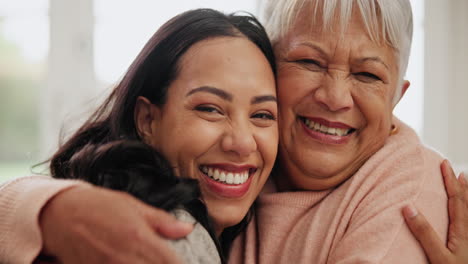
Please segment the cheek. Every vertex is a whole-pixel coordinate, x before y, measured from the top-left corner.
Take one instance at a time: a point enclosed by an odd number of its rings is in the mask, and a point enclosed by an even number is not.
[[[173,127],[165,132],[166,136],[162,136],[161,138],[163,146],[163,155],[168,159],[172,166],[176,167],[179,172],[179,175],[189,177],[193,174],[194,166],[196,163],[198,158],[209,151],[218,141],[222,129],[221,129],[212,123],[195,118],[191,118],[186,120],[175,122]]]
[[[316,88],[320,86],[323,80],[323,74],[319,72],[314,72],[308,71],[295,67],[289,66],[288,68],[284,68],[278,75],[277,79],[278,95],[280,110],[285,110],[287,111],[292,109],[292,107],[300,103],[304,100],[310,100],[309,96],[313,93]]]
[[[391,92],[388,87],[365,87],[360,89],[356,89],[353,94],[353,98],[357,107],[364,117],[367,123],[380,124],[387,123],[391,121],[392,113],[392,103]]]
[[[263,160],[265,168],[270,169],[273,167],[276,157],[277,153],[279,136],[278,135],[278,127],[274,126],[258,133],[257,132],[255,136],[260,154]]]

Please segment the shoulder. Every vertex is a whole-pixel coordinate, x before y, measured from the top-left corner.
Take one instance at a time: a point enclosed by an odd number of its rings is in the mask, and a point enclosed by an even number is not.
[[[422,144],[415,132],[401,121],[395,120],[399,128],[398,134],[390,136],[384,146],[377,152],[346,182],[339,188],[344,196],[352,198],[356,204],[356,210],[366,211],[370,208],[377,210],[381,210],[395,206],[397,214],[402,205],[412,202],[425,201],[431,197],[438,200],[441,204],[447,201],[442,177],[439,166],[443,159],[439,154]]]
[[[420,181],[429,177],[438,177],[442,180],[439,166],[443,159],[441,155],[427,146],[423,144],[413,129],[399,120],[395,118],[394,121],[399,131],[394,135],[389,136],[383,147],[372,156],[361,168],[355,175],[359,177],[364,177],[369,180],[373,179],[377,181],[386,181],[400,177],[413,181]],[[393,176],[389,179],[387,176]]]

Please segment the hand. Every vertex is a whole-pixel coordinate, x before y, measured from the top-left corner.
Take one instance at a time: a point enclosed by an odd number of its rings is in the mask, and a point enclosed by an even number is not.
[[[449,226],[447,247],[440,239],[434,230],[426,220],[424,216],[418,213],[414,207],[410,206],[404,208],[403,212],[406,221],[410,229],[425,251],[428,258],[432,264],[457,264],[468,263],[468,185],[465,177],[462,173],[457,179],[448,161],[444,160],[440,167],[444,178],[445,185],[448,196],[448,206],[450,223]]]
[[[171,215],[161,210],[148,206],[128,194],[92,186],[80,186],[63,191],[50,200],[43,209],[40,216],[40,225],[44,242],[43,253],[55,257],[61,263],[179,263],[177,256],[169,247],[163,237],[175,239],[186,236],[192,229],[192,225],[178,221]]]

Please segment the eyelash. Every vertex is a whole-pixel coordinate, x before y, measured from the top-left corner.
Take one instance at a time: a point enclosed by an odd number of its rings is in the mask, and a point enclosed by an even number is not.
[[[197,106],[196,105],[195,110],[202,112],[213,113],[217,113],[222,114],[222,112],[215,107],[206,105],[199,105],[201,106]]]
[[[377,75],[367,72],[357,72],[359,73],[355,73],[355,75],[360,75],[367,78],[371,78],[378,81],[381,81],[381,77],[380,79]]]
[[[273,115],[269,113],[263,112],[259,113],[257,113],[252,116],[252,118],[256,118],[263,119],[271,120],[275,121],[276,119],[277,118]]]
[[[323,68],[323,67],[318,61],[311,59],[302,59],[304,60],[300,60],[296,61],[299,63],[306,64],[311,64],[317,67]],[[381,77],[380,79],[377,75],[367,72],[359,72],[354,74],[355,75],[360,75],[364,77],[371,78],[376,80],[381,81]]]
[[[223,114],[222,113],[222,112],[215,107],[211,106],[204,105],[200,105],[200,106],[195,107],[195,110],[202,112]],[[271,120],[276,121],[276,117],[273,115],[269,113],[265,112],[259,112],[261,113],[256,113],[252,115],[252,118],[260,119],[265,120]]]
[[[297,61],[298,63],[307,64],[312,64],[322,68],[324,67],[317,61],[312,59],[302,59]]]

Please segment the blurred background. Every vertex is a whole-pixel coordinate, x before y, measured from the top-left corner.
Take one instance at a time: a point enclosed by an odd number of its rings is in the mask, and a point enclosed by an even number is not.
[[[0,181],[31,174],[31,166],[45,160],[57,148],[60,136],[66,135],[80,124],[120,78],[145,43],[161,24],[180,12],[199,7],[208,7],[228,12],[244,10],[257,15],[262,0],[221,1],[217,0],[173,0],[169,1],[143,0],[0,0]],[[415,31],[407,79],[411,81],[411,87],[395,111],[396,115],[413,127],[425,142],[450,159],[458,171],[468,169],[468,51],[468,0],[411,0],[413,7]],[[44,167],[37,167],[34,172],[42,172]]]

